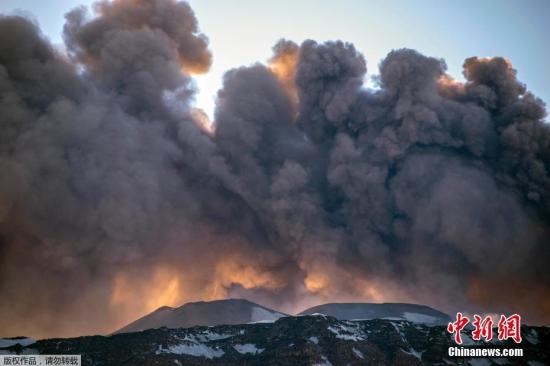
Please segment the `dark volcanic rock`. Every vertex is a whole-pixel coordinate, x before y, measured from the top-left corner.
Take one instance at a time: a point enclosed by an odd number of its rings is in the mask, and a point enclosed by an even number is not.
[[[430,326],[403,321],[385,320],[342,321],[332,317],[319,315],[281,318],[273,323],[265,323],[172,329],[164,328],[107,336],[96,336],[67,339],[55,339],[41,340],[27,347],[43,354],[82,354],[83,364],[96,366],[149,365],[317,365],[466,365],[471,361],[479,365],[546,365],[550,363],[550,328],[522,326],[523,342],[520,346],[510,342],[493,341],[488,346],[483,342],[475,343],[475,347],[523,348],[525,357],[517,358],[470,359],[448,357],[448,348],[454,345],[444,326]],[[25,348],[0,350],[4,352],[25,352]]]
[[[400,303],[330,303],[312,307],[301,312],[300,315],[306,315],[319,313],[335,317],[341,320],[354,320],[379,319],[404,320],[412,322],[433,325],[439,324],[440,325],[447,324],[451,319],[447,314],[423,305]]]

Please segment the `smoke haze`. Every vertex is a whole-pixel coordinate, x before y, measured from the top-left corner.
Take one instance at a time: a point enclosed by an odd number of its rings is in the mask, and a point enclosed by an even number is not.
[[[464,84],[447,76],[445,62],[408,49],[393,50],[381,63],[377,90],[364,86],[368,65],[359,51],[350,43],[280,40],[268,61],[226,72],[212,123],[192,102],[195,93],[192,75],[207,72],[213,60],[207,42],[188,3],[169,0],[117,0],[96,2],[92,14],[82,7],[67,13],[64,34],[67,56],[55,50],[32,21],[16,16],[0,16],[0,335],[65,336],[110,332],[162,305],[179,305],[188,301],[243,297],[291,313],[326,301],[391,301],[423,303],[445,311],[518,312],[530,323],[550,323],[550,131],[543,102],[525,89],[507,58],[469,58],[464,61]]]

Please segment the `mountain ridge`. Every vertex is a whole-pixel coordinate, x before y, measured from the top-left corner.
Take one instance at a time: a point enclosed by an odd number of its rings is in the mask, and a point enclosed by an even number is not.
[[[201,326],[243,324],[258,321],[269,321],[277,319],[288,314],[283,313],[245,299],[232,298],[234,299],[227,299],[208,301],[199,301],[186,303],[178,307],[163,306],[140,318],[113,332],[112,334],[141,331],[147,329],[153,329],[161,327],[175,328],[197,326]]]
[[[375,303],[353,302],[345,302],[341,303],[329,303],[317,305],[304,310],[297,315],[304,315],[320,313],[335,317],[340,320],[369,319],[383,319],[406,320],[414,323],[435,324],[441,325],[445,324],[452,319],[449,315],[429,306],[420,304],[402,303]]]
[[[512,340],[502,341],[495,339],[488,343],[482,341],[475,343],[464,331],[463,338],[469,346],[497,348],[521,348],[524,352],[523,357],[496,357],[476,358],[448,356],[448,348],[456,345],[444,326],[428,326],[405,321],[385,320],[378,319],[372,320],[347,321],[324,315],[285,316],[271,323],[263,323],[170,329],[165,327],[138,332],[117,334],[110,336],[92,336],[64,339],[47,339],[23,346],[15,345],[0,350],[0,354],[81,354],[83,366],[117,366],[124,365],[143,366],[156,365],[217,366],[258,365],[301,366],[378,365],[398,366],[409,365],[489,365],[494,366],[503,364],[540,365],[550,364],[550,327],[522,326],[522,332],[525,336],[521,345],[515,344]]]
[[[197,326],[204,326],[242,324],[254,322],[273,321],[281,317],[291,315],[269,308],[246,299],[235,298],[209,301],[199,301],[186,303],[178,307],[162,306],[115,331],[111,334],[141,331],[147,329],[153,329],[162,327],[175,328]],[[450,319],[449,315],[425,305],[402,303],[358,303],[332,303],[322,304],[306,309],[295,315],[310,315],[316,313],[322,313],[336,318],[340,320],[367,319],[382,319],[407,320],[415,323],[436,324],[446,324]]]

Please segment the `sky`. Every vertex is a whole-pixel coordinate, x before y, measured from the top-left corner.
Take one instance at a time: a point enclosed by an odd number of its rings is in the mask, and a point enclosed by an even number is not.
[[[301,0],[256,1],[252,0],[190,0],[190,4],[196,13],[202,31],[208,36],[214,60],[211,70],[206,74],[195,77],[199,92],[195,103],[212,117],[217,91],[221,86],[223,74],[229,69],[258,62],[265,62],[271,54],[271,47],[282,37],[299,43],[307,38],[321,41],[338,39],[353,43],[367,59],[369,76],[377,74],[379,61],[391,50],[406,47],[416,49],[426,55],[445,59],[450,75],[462,80],[462,65],[465,58],[472,56],[507,56],[518,71],[518,76],[533,93],[548,103],[550,99],[550,74],[546,69],[550,52],[550,23],[547,18],[550,13],[550,0],[484,0],[448,1],[426,0],[413,2],[405,0],[386,1],[382,0],[355,1]],[[34,16],[45,36],[55,44],[62,45],[61,33],[64,21],[63,14],[76,6],[93,4],[91,0],[0,0],[0,13],[8,14],[16,12]]]

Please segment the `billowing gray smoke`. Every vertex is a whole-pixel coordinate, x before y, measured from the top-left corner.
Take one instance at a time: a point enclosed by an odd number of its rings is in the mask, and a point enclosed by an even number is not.
[[[160,305],[177,305],[189,300],[242,296],[288,312],[324,301],[409,301],[432,305],[448,311],[519,312],[530,322],[549,322],[550,306],[550,132],[543,103],[526,90],[506,58],[468,58],[464,64],[465,84],[446,76],[444,62],[408,49],[392,51],[380,65],[379,90],[365,88],[366,61],[350,43],[279,42],[268,65],[258,64],[229,71],[220,90],[213,124],[191,105],[194,92],[191,74],[208,71],[211,61],[207,38],[198,31],[197,21],[187,3],[168,0],[117,0],[97,3],[94,18],[79,8],[67,14],[64,32],[68,56],[58,54],[29,20],[10,16],[0,17],[0,335],[52,336],[107,332]]]

